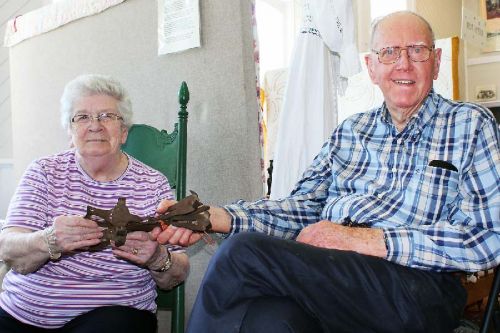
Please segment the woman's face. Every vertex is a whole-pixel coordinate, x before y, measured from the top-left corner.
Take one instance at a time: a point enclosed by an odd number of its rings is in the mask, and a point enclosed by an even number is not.
[[[118,101],[113,97],[106,95],[92,95],[82,97],[75,102],[73,116],[86,119],[83,121],[75,121],[71,123],[70,132],[72,141],[79,155],[83,158],[108,157],[114,154],[119,154],[121,146],[126,140],[128,132],[121,119],[112,115],[121,116],[118,111]],[[102,114],[108,114],[108,117],[103,117]],[[82,114],[89,117],[80,117]],[[96,118],[101,115],[100,121]]]

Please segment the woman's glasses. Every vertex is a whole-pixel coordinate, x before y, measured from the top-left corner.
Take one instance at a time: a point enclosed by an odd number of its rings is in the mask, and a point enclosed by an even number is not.
[[[95,115],[85,114],[78,114],[74,116],[71,118],[71,122],[76,124],[77,125],[81,125],[90,124],[94,119],[103,124],[109,123],[113,122],[117,120],[124,120],[122,119],[124,118],[117,114],[113,113],[104,112],[94,116]]]

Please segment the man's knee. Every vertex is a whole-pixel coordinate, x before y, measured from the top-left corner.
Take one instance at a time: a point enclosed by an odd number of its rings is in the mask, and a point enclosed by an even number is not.
[[[254,271],[257,266],[260,270],[263,266],[263,262],[267,262],[276,260],[275,242],[279,239],[264,234],[253,232],[242,232],[234,235],[224,241],[212,258],[206,273],[206,277],[215,278],[219,276],[227,276],[228,274],[235,278],[250,271]]]
[[[318,333],[322,331],[318,320],[309,314],[294,301],[287,297],[264,297],[255,299],[251,302],[242,322],[241,333],[267,332],[280,333],[292,333],[313,332]]]
[[[270,241],[271,237],[264,234],[253,232],[243,232],[234,235],[225,240],[220,247],[215,255],[215,258],[234,259],[238,260],[246,258],[256,247],[258,245],[261,250],[263,241],[265,243]]]

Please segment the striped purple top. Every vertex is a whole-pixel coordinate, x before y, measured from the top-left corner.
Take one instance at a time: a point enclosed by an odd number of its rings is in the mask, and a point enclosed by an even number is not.
[[[22,322],[45,328],[57,328],[79,315],[100,306],[115,305],[123,305],[155,312],[156,285],[148,270],[118,258],[108,248],[99,252],[80,252],[70,255],[63,255],[62,259],[55,262],[49,261],[35,272],[25,275],[10,271],[5,277],[3,284],[4,291],[0,295],[0,307]],[[54,218],[61,215],[74,215],[85,216],[87,205],[103,209],[111,209],[116,204],[119,197],[125,197],[131,213],[141,216],[153,215],[160,200],[173,197],[167,179],[160,173],[129,156],[129,166],[120,178],[107,182],[99,182],[92,179],[85,173],[76,160],[74,150],[69,150],[58,154],[40,159],[32,163],[23,176],[9,207],[5,227],[20,227],[36,230],[41,230],[51,225]]]

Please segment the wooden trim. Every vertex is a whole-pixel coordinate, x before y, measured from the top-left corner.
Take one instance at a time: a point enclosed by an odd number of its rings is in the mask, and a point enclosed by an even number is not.
[[[487,275],[479,278],[476,283],[465,283],[463,284],[467,292],[467,305],[475,304],[483,300],[488,297],[491,287],[493,280],[494,274],[487,274]]]

